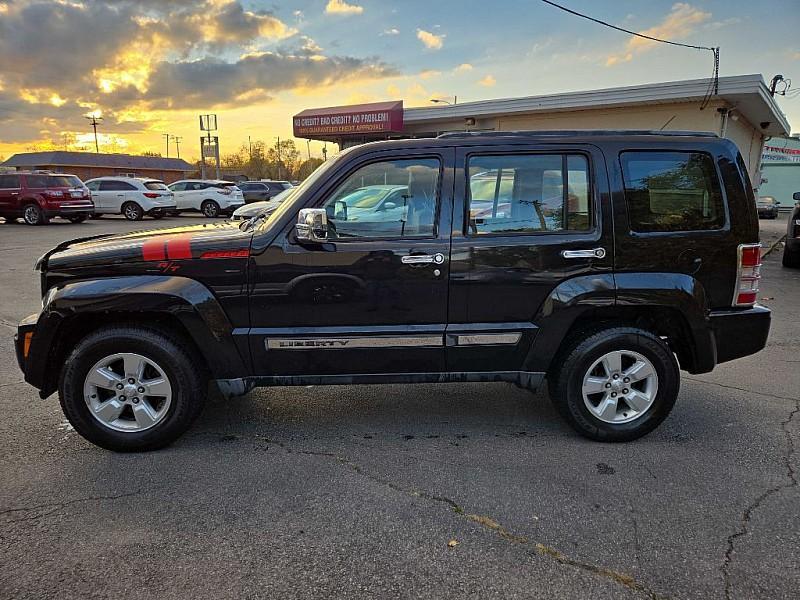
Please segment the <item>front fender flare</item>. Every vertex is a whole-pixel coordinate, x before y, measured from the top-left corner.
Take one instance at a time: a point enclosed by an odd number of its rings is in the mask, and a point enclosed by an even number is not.
[[[225,379],[247,375],[247,364],[238,351],[232,335],[233,328],[223,308],[209,289],[198,281],[179,276],[153,276],[145,275],[80,281],[69,283],[46,294],[44,307],[38,319],[29,354],[25,375],[26,380],[47,394],[55,390],[54,378],[49,372],[51,351],[55,348],[67,322],[76,317],[106,316],[121,313],[163,314],[176,318],[188,333],[206,361],[214,379]]]

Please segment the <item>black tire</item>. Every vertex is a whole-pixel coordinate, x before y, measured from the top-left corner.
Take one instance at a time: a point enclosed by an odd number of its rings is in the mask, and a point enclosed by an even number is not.
[[[220,207],[218,203],[212,200],[205,200],[201,205],[201,211],[204,216],[208,218],[217,218],[220,214]]]
[[[203,370],[196,367],[202,363],[191,346],[179,338],[155,329],[136,326],[108,326],[93,332],[79,342],[65,362],[59,381],[59,397],[63,412],[76,431],[90,442],[111,451],[126,452],[154,450],[169,445],[187,430],[202,411],[206,397],[208,379]],[[114,430],[94,418],[84,398],[83,385],[89,369],[104,357],[121,352],[137,353],[158,363],[165,373],[173,390],[172,399],[163,419],[148,430],[125,432]]]
[[[29,203],[23,207],[23,220],[28,225],[35,226],[48,224],[49,220],[40,207],[34,203]]]
[[[165,217],[166,216],[165,213],[159,212],[157,213],[153,213],[150,215],[153,219],[158,220],[159,220]]]
[[[674,405],[679,391],[680,381],[679,367],[674,355],[666,343],[651,332],[633,327],[611,326],[571,340],[556,359],[557,366],[551,375],[550,390],[552,401],[559,412],[578,433],[593,440],[605,442],[622,442],[634,440],[651,432],[668,416]],[[585,403],[582,390],[583,380],[592,365],[607,353],[621,350],[632,351],[642,355],[652,363],[657,375],[658,388],[653,403],[634,420],[624,423],[610,423],[603,421],[590,412]]]
[[[82,223],[86,221],[87,219],[87,215],[83,214],[79,215],[72,215],[67,217],[67,218],[71,223],[76,224]]]
[[[784,267],[791,268],[800,268],[800,249],[796,249],[792,250],[788,245],[785,245],[782,257],[782,263]]]
[[[18,219],[15,217],[9,216],[5,216],[7,217],[3,217],[6,224],[17,224]]]
[[[100,213],[92,213],[89,218],[93,220],[97,220],[102,218],[104,214]]]
[[[121,206],[121,212],[125,218],[130,221],[141,221],[144,216],[144,211],[142,207],[135,202],[127,202]]]

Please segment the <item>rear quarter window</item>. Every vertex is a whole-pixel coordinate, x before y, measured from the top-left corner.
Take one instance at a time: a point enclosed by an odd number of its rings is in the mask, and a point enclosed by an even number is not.
[[[27,187],[32,188],[44,188],[54,187],[54,183],[51,177],[47,175],[26,175]]]
[[[632,231],[644,233],[713,230],[722,229],[725,225],[725,208],[719,180],[712,158],[707,154],[700,152],[665,151],[661,152],[629,151],[620,154],[630,227]]]
[[[148,181],[143,184],[149,190],[168,190],[167,186],[163,182],[159,181]]]

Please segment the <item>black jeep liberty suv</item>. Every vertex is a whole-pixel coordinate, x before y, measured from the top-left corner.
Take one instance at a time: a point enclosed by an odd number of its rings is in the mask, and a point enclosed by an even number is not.
[[[581,434],[599,441],[631,441],[655,429],[670,413],[679,391],[679,372],[708,373],[717,364],[755,353],[766,345],[771,312],[756,304],[761,265],[756,203],[745,165],[734,144],[711,133],[630,131],[450,133],[436,138],[371,143],[351,148],[321,166],[273,212],[247,220],[78,239],[60,244],[40,258],[42,311],[23,320],[15,337],[18,360],[25,377],[45,398],[57,390],[64,413],[80,435],[100,446],[122,452],[164,447],[185,432],[202,409],[210,381],[226,396],[242,395],[256,386],[324,384],[467,382],[507,381],[534,390],[547,379],[552,400],[566,420]]]

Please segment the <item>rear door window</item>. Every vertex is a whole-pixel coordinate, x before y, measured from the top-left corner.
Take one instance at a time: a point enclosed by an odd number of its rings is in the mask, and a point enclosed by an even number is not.
[[[468,233],[475,235],[517,233],[541,233],[561,231],[585,231],[591,228],[589,188],[589,163],[584,155],[548,154],[511,154],[503,155],[470,156],[468,165]]]
[[[53,183],[51,183],[51,177],[47,175],[26,175],[27,183],[28,188],[45,189],[53,186]]]
[[[107,180],[100,181],[99,191],[125,191],[136,190],[135,186],[123,181]]]
[[[725,209],[720,184],[712,158],[707,154],[699,152],[660,152],[630,151],[620,155],[630,227],[632,231],[645,233],[708,230],[722,229],[725,225]]]

